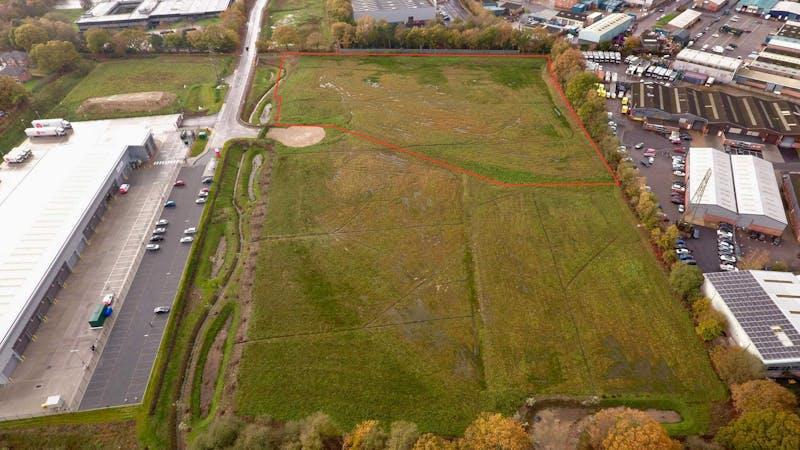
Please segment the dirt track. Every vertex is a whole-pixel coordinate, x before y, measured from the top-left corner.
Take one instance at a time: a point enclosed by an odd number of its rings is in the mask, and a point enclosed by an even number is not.
[[[281,143],[290,147],[304,147],[316,144],[323,140],[326,134],[323,128],[315,126],[291,126],[287,128],[272,128],[267,132],[267,137],[274,139]]]
[[[97,113],[120,112],[128,112],[151,111],[159,110],[171,104],[176,100],[177,96],[172,93],[157,91],[152,92],[144,92],[125,94],[120,94],[104,97],[93,97],[85,100],[77,110],[78,113]]]

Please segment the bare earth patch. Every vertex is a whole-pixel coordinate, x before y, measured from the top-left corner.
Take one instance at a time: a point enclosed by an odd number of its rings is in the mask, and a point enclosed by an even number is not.
[[[155,91],[153,92],[144,92],[112,95],[105,97],[94,97],[86,99],[77,110],[78,113],[95,113],[128,112],[157,111],[170,105],[178,98],[175,94],[167,92]]]
[[[205,417],[208,415],[216,387],[218,375],[222,375],[219,370],[224,356],[224,347],[227,337],[229,327],[231,323],[230,317],[216,336],[209,351],[203,373],[200,398],[201,412],[201,417]]]
[[[316,144],[323,140],[325,136],[325,131],[322,127],[308,126],[294,126],[287,128],[271,128],[268,132],[266,136],[290,147],[304,147]]]

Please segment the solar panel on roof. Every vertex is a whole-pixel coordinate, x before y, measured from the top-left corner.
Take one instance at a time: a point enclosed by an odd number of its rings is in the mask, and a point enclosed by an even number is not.
[[[746,271],[739,272],[723,272],[706,274],[707,279],[712,283],[726,305],[755,346],[765,360],[800,358],[800,334],[764,290],[752,274]],[[793,346],[787,346],[779,339],[774,327],[780,327],[780,331],[784,333]]]

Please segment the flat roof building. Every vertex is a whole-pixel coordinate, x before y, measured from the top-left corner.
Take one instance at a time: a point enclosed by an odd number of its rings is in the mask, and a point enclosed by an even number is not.
[[[75,21],[81,31],[96,27],[108,28],[141,27],[154,27],[161,23],[165,23],[188,19],[197,19],[216,16],[228,8],[232,0],[108,0],[97,3]]]
[[[580,30],[578,37],[580,41],[588,43],[598,43],[610,41],[627,31],[633,23],[634,18],[627,14],[619,13],[612,13],[598,21]]]
[[[73,131],[65,137],[32,139],[24,144],[33,154],[25,163],[0,166],[0,217],[14,219],[4,221],[0,241],[0,384],[6,384],[29,343],[33,340],[39,325],[46,317],[47,310],[75,265],[106,208],[107,201],[128,176],[132,164],[147,160],[157,151],[149,129],[139,126],[119,126],[107,121],[73,123]]]
[[[776,35],[770,37],[766,47],[759,52],[758,56],[735,76],[735,80],[739,83],[777,94],[800,98],[800,23],[789,21],[782,26]]]
[[[362,17],[368,16],[373,18],[377,21],[384,20],[389,23],[405,23],[409,21],[421,21],[434,20],[436,13],[434,6],[426,0],[351,0],[354,19],[357,20]]]
[[[779,1],[770,9],[769,14],[772,16],[781,20],[796,20],[800,15],[800,3],[789,1]]]
[[[754,14],[765,14],[772,9],[773,6],[778,3],[779,0],[739,0],[738,7],[744,8],[746,12]]]
[[[760,359],[770,375],[779,375],[783,372],[800,370],[800,280],[790,272],[779,272],[756,270],[706,273],[702,289],[703,294],[711,300],[712,307],[723,314],[727,318],[729,334],[736,344]]]
[[[699,21],[702,14],[701,12],[691,9],[687,9],[671,20],[667,25],[674,28],[678,29],[682,28],[684,29],[689,28]]]
[[[724,6],[727,4],[728,0],[696,0],[695,7],[707,10],[707,11],[716,12],[720,10]]]
[[[712,148],[693,148],[689,150],[687,165],[687,220],[698,225],[710,225],[722,222],[775,236],[781,236],[788,224],[772,163],[751,155],[731,155]]]

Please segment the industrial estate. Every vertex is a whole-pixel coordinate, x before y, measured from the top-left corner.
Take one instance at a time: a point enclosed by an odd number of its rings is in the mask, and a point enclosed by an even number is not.
[[[774,0],[536,0],[185,0],[87,1],[24,0],[0,4],[0,406],[0,446],[7,448],[374,449],[798,449],[800,440],[800,3]]]

